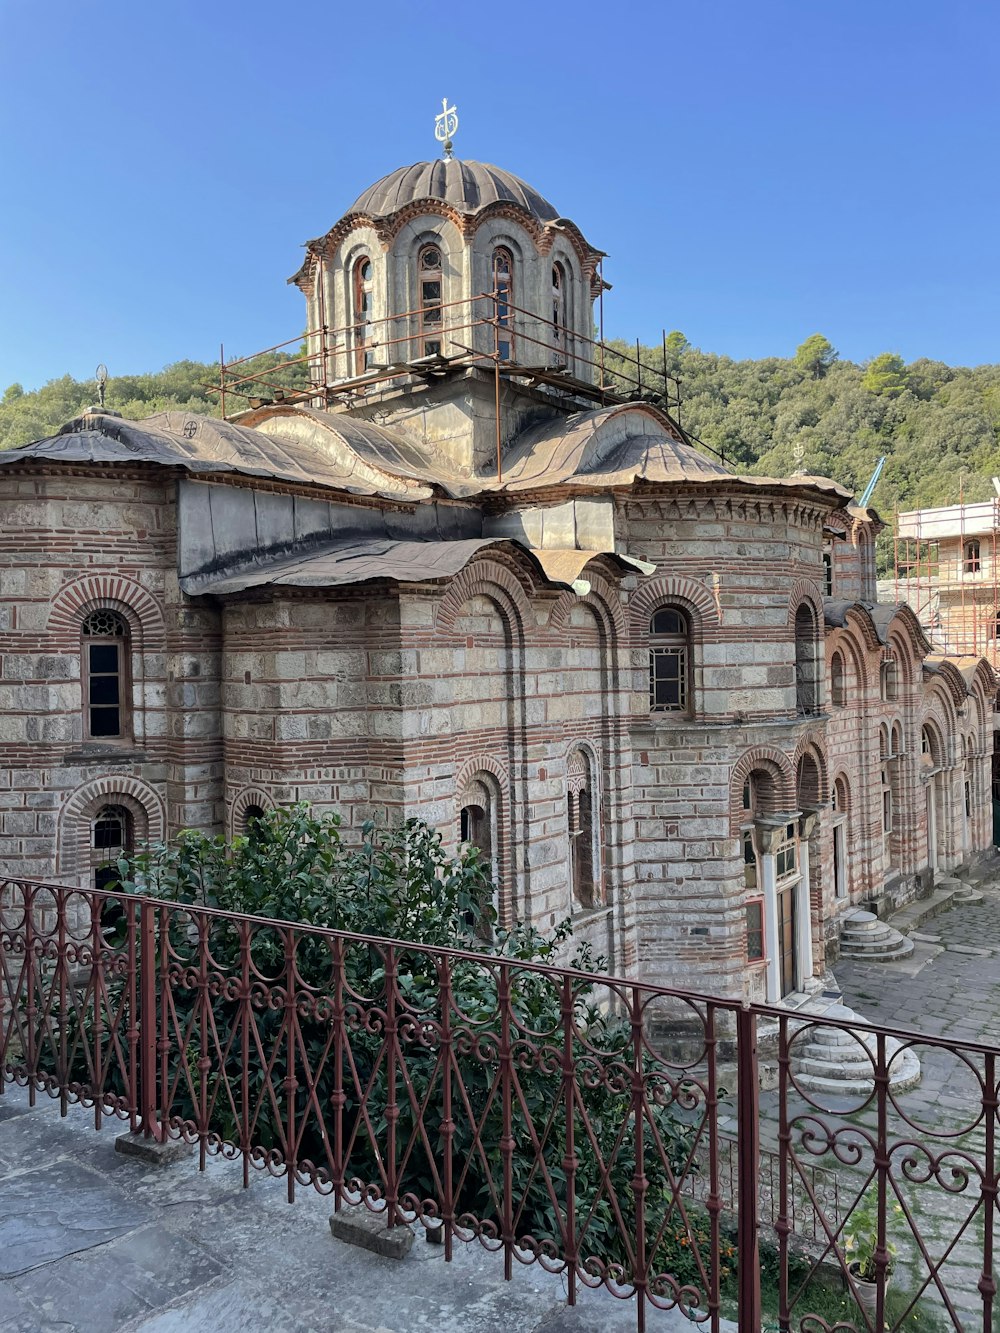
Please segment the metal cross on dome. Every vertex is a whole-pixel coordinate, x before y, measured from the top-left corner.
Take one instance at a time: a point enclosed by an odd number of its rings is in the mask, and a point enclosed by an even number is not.
[[[447,98],[442,98],[442,112],[437,114],[435,120],[435,136],[438,141],[443,143],[444,158],[449,161],[453,155],[452,135],[457,131],[458,123],[457,109],[453,106],[449,107]]]

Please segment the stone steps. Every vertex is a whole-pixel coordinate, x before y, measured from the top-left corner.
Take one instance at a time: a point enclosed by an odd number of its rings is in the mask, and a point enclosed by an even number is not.
[[[874,1073],[877,1054],[877,1041],[874,1033],[865,1033],[868,1021],[844,1005],[832,1005],[814,1015],[815,1027],[802,1024],[797,1028],[801,1034],[792,1043],[793,1069],[796,1083],[803,1091],[836,1096],[856,1096],[867,1098],[874,1089]],[[886,1050],[890,1087],[896,1093],[916,1085],[920,1078],[920,1062],[914,1051],[904,1048],[894,1038],[887,1038]],[[824,1015],[852,1023],[853,1031],[826,1026],[821,1023]]]
[[[864,961],[897,961],[909,957],[914,951],[914,943],[893,927],[882,921],[872,912],[857,910],[844,917],[841,938],[841,957]]]

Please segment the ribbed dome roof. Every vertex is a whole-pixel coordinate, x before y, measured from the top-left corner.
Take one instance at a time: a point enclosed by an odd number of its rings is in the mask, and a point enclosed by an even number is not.
[[[494,202],[508,202],[520,206],[542,222],[554,220],[560,216],[552,204],[521,179],[496,166],[473,161],[439,159],[399,168],[375,183],[360,195],[349,211],[364,213],[374,217],[386,217],[415,201],[425,199],[441,200],[464,212],[473,213]]]

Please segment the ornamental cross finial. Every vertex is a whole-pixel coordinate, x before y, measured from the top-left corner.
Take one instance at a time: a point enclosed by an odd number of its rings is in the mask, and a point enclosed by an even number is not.
[[[453,156],[453,150],[452,135],[457,131],[458,125],[457,109],[453,106],[449,107],[447,98],[442,98],[442,112],[435,117],[435,138],[443,144],[444,160],[450,160]]]

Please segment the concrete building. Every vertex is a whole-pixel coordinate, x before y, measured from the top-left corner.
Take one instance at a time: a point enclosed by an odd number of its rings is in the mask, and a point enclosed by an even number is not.
[[[298,390],[268,380],[230,382],[226,421],[175,412],[134,423],[95,409],[45,440],[0,454],[0,846],[5,873],[100,886],[116,851],[190,827],[237,835],[260,808],[301,799],[342,813],[347,827],[417,814],[491,859],[501,921],[530,918],[545,928],[568,915],[618,973],[747,998],[796,1000],[820,988],[846,913],[864,902],[885,908],[992,845],[988,798],[995,679],[986,661],[936,655],[911,609],[875,604],[875,515],[826,478],[738,476],[694,446],[650,388],[609,379],[604,350],[590,341],[600,253],[537,192],[499,168],[451,160],[404,168],[372,186],[308,252],[296,276],[308,307],[308,377]]]

